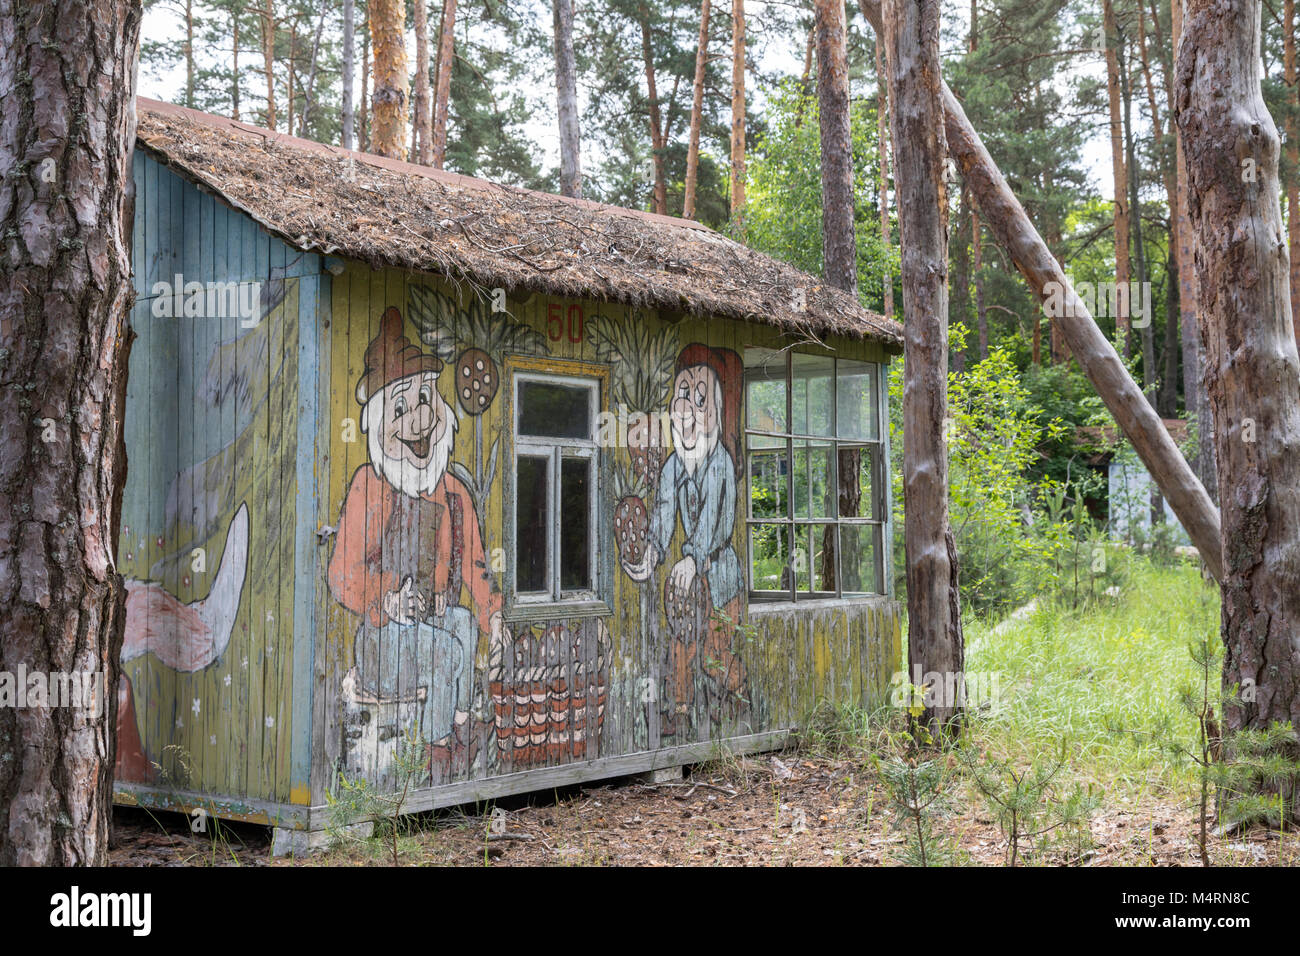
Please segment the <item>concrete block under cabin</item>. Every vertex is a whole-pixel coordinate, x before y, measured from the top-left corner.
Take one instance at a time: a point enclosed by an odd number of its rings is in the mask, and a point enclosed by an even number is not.
[[[330,821],[329,800],[343,777],[393,792],[410,782],[409,812],[679,766],[719,754],[777,748],[820,699],[863,705],[883,703],[900,655],[900,613],[886,557],[891,537],[886,367],[901,350],[901,328],[813,278],[692,222],[526,191],[313,143],[177,107],[140,99],[133,251],[136,287],[126,420],[130,461],[117,557],[128,587],[116,774],[117,800],[277,826],[281,846],[305,848]]]

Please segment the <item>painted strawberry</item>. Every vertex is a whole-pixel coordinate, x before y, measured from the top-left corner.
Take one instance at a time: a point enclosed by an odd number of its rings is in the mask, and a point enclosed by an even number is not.
[[[645,499],[645,485],[639,474],[628,479],[622,470],[616,470],[615,475],[615,494],[617,498],[614,512],[613,529],[620,560],[625,563],[635,565],[643,559],[649,535],[649,514]]]
[[[664,605],[669,631],[673,638],[689,643],[695,641],[707,630],[711,609],[711,599],[706,576],[698,572],[685,592],[674,586],[671,574],[666,576],[664,587]]]

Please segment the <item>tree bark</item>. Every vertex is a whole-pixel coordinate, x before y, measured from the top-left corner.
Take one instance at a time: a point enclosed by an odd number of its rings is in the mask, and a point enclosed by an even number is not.
[[[989,353],[989,332],[982,264],[982,229],[978,206],[973,204],[971,210],[972,240],[972,270],[975,292],[975,307],[977,323],[977,341],[979,361],[987,360]],[[969,37],[969,49],[973,52],[978,48],[978,9],[976,0],[971,0],[971,27]],[[1038,364],[1037,355],[1033,364]]]
[[[407,112],[409,96],[408,72],[404,32],[405,0],[369,0],[369,21],[373,50],[373,116],[371,134],[371,150],[379,155],[402,160],[407,159],[406,138]]]
[[[1214,414],[1223,521],[1222,635],[1225,646],[1223,685],[1251,692],[1224,708],[1226,730],[1264,729],[1276,721],[1300,722],[1300,469],[1300,364],[1292,322],[1288,256],[1279,198],[1280,136],[1264,102],[1261,86],[1261,6],[1258,0],[1187,0],[1184,38],[1177,59],[1178,123],[1188,161],[1190,217],[1194,231],[1207,397]]]
[[[1119,67],[1117,51],[1120,40],[1112,0],[1103,0],[1103,26],[1105,37],[1110,138],[1112,154],[1112,170],[1114,189],[1114,226],[1115,282],[1120,290],[1128,289],[1130,280],[1130,240],[1131,228],[1129,202],[1128,175],[1125,160]],[[1128,309],[1120,307],[1115,317],[1117,333],[1121,336],[1125,357],[1132,355],[1131,325]]]
[[[744,235],[744,220],[746,169],[746,142],[745,137],[746,115],[745,82],[746,46],[745,33],[744,0],[732,0],[732,85],[730,154],[730,194],[731,216],[740,235]]]
[[[1122,49],[1116,52],[1120,68],[1120,80],[1124,125],[1126,185],[1128,189],[1134,272],[1137,286],[1131,286],[1127,301],[1130,330],[1136,302],[1145,302],[1149,278],[1142,227],[1139,186],[1141,170],[1136,157],[1132,119],[1132,96],[1129,65]],[[1154,408],[1157,377],[1154,347],[1154,327],[1151,314],[1141,315],[1140,339],[1143,362],[1143,388]],[[1141,290],[1136,298],[1132,293],[1134,289]],[[1126,297],[1120,296],[1116,301],[1123,303]]]
[[[363,16],[362,44],[361,95],[360,126],[358,144],[361,151],[370,152],[371,117],[373,113],[373,98],[369,89],[370,65],[370,19],[368,5]]]
[[[648,118],[652,150],[653,178],[653,211],[662,215],[667,215],[667,194],[665,160],[665,145],[661,113],[657,89],[651,34],[650,14],[647,6],[642,3],[639,7],[643,64],[648,90]]]
[[[1188,210],[1186,157],[1183,142],[1180,135],[1175,143],[1176,223],[1176,242],[1180,264],[1179,285],[1179,305],[1184,368],[1184,403],[1188,419],[1197,423],[1198,444],[1195,463],[1197,473],[1212,500],[1217,499],[1217,469],[1214,450],[1214,425],[1209,403],[1205,398],[1203,351],[1200,340],[1198,294],[1193,255],[1193,237]],[[1171,0],[1171,41],[1176,55],[1182,39],[1183,0]],[[1176,91],[1170,82],[1171,116],[1175,105]]]
[[[412,108],[414,112],[413,133],[413,152],[416,162],[422,165],[429,165],[431,157],[432,122],[429,77],[429,55],[427,9],[426,0],[413,0],[413,19],[416,44],[416,66]]]
[[[844,0],[816,0],[815,15],[817,40],[818,84],[823,220],[823,273],[828,283],[855,296],[857,292],[857,259],[855,230],[852,152],[846,29]]]
[[[890,150],[889,123],[889,86],[883,54],[883,38],[877,33],[876,52],[876,68],[879,91],[877,107],[878,129],[878,147],[880,174],[879,197],[880,226],[882,243],[886,250],[891,250],[891,225],[889,180],[890,176],[889,154]],[[887,261],[883,267],[882,284],[883,312],[886,318],[894,318],[894,299],[891,267]]]
[[[316,82],[324,22],[329,0],[321,0],[317,24],[313,42],[312,51],[304,97],[304,104],[299,124],[299,136],[306,138],[308,134],[308,126],[316,101]]]
[[[231,11],[232,41],[232,119],[238,122],[240,118],[240,110],[241,96],[239,59],[240,41],[239,16],[243,11],[237,7]]]
[[[6,90],[6,121],[0,131],[0,151],[9,173],[0,189],[0,275],[0,344],[6,388],[0,391],[0,419],[4,434],[0,471],[0,671],[100,675],[99,712],[67,706],[0,706],[0,865],[106,865],[116,741],[114,733],[126,590],[114,563],[126,466],[122,425],[133,294],[130,262],[136,79],[141,11],[139,0],[94,0],[73,4],[30,1],[0,7],[0,87]]]
[[[553,0],[553,26],[556,69],[557,104],[561,165],[560,186],[562,195],[581,198],[582,194],[582,180],[580,151],[581,145],[577,98],[576,63],[573,42],[573,0]],[[691,171],[688,166],[687,181],[688,194],[692,188]],[[693,133],[698,151],[698,126],[693,126]],[[705,1],[705,29],[707,29],[707,0]],[[700,107],[697,98],[696,111]],[[700,87],[697,97],[703,92]]]
[[[343,41],[341,86],[342,84],[342,123],[341,144],[344,149],[350,150],[355,148],[355,110],[353,100],[355,45],[355,0],[343,0]]]
[[[907,564],[909,665],[914,673],[938,674],[936,691],[964,672],[964,658],[956,550],[948,515],[948,466],[944,424],[947,417],[947,201],[943,175],[947,153],[939,53],[939,0],[885,0],[885,29],[891,94],[895,179],[899,200],[905,340],[903,413],[904,423],[904,515]],[[957,699],[932,699],[921,718],[935,736],[949,729],[963,711]]]
[[[1058,320],[1066,340],[1084,372],[1157,483],[1213,575],[1219,580],[1222,570],[1219,515],[1200,482],[1192,472],[1158,416],[1148,404],[1111,345],[1069,283],[1061,267],[1019,203],[956,99],[945,83],[943,90],[947,142],[994,234],[1031,289]],[[879,37],[883,29],[880,0],[859,0],[865,14]],[[1055,306],[1063,298],[1064,308]]]
[[[1284,32],[1284,75],[1290,109],[1286,119],[1286,144],[1289,173],[1286,190],[1289,242],[1289,274],[1295,337],[1300,341],[1300,130],[1297,126],[1296,112],[1300,105],[1297,101],[1296,28],[1294,0],[1285,0],[1282,28]]]
[[[683,217],[690,219],[695,217],[699,153],[705,76],[708,57],[709,24],[711,9],[711,0],[703,0],[701,7],[701,18],[693,83],[693,95],[684,190]]]
[[[445,159],[449,105],[450,82],[454,49],[454,30],[457,8],[457,0],[444,0],[440,29],[433,120],[432,164],[439,169],[443,168]]]
[[[266,88],[266,100],[265,123],[267,129],[276,130],[276,115],[274,77],[274,46],[277,23],[275,16],[273,0],[264,0],[264,5],[259,11],[262,27],[262,47]]]

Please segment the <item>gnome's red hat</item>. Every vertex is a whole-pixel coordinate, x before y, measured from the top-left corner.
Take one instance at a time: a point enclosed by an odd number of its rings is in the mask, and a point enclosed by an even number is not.
[[[714,348],[702,343],[693,343],[684,347],[679,354],[675,366],[675,375],[688,368],[703,366],[714,370],[721,388],[722,404],[720,419],[720,439],[731,455],[738,476],[743,474],[743,459],[740,453],[741,407],[743,388],[743,363],[741,358],[734,350],[723,348]]]
[[[425,372],[439,373],[444,365],[436,355],[424,352],[403,335],[403,320],[399,309],[389,306],[382,315],[380,333],[369,343],[364,356],[365,369],[357,385],[357,401],[364,406],[373,395],[391,383],[415,374]]]

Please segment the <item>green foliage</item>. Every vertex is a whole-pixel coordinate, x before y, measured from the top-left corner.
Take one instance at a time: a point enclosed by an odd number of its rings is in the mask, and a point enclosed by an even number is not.
[[[393,774],[396,790],[381,790],[364,777],[351,778],[340,772],[334,790],[327,793],[328,818],[330,822],[327,829],[336,843],[363,843],[367,841],[356,838],[352,826],[360,822],[376,821],[376,835],[384,838],[391,865],[400,865],[399,838],[412,828],[402,815],[411,786],[427,776],[429,759],[426,742],[410,730],[399,742],[393,766]]]
[[[768,253],[816,276],[822,273],[822,217],[819,120],[817,98],[793,81],[784,82],[773,92],[767,106],[767,131],[757,141],[749,157],[745,240],[752,247]],[[859,297],[869,309],[883,310],[882,278],[887,268],[891,274],[898,274],[897,250],[882,243],[879,228],[879,173],[876,111],[873,99],[855,99],[850,105]]]
[[[950,807],[952,774],[946,757],[924,747],[925,742],[907,733],[897,735],[894,742],[903,744],[900,752],[883,756],[874,754],[871,759],[890,800],[893,826],[904,838],[901,862],[911,866],[949,866],[964,860],[954,835],[935,828],[935,818]]]
[[[1067,783],[1059,779],[1067,765],[1068,743],[1063,739],[1052,757],[1036,755],[1027,767],[1017,765],[1014,761],[995,757],[967,745],[959,751],[968,776],[1007,839],[1007,862],[1014,867],[1025,856],[1041,856],[1050,848],[1060,844],[1068,845],[1076,862],[1090,843],[1088,820],[1101,804],[1100,792],[1076,782]]]

